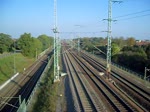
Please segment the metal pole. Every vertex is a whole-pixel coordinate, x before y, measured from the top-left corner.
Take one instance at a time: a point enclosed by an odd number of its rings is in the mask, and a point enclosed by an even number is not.
[[[145,81],[146,77],[146,66],[145,68],[144,79]]]
[[[60,69],[59,62],[59,36],[57,39],[57,69],[56,80],[59,80],[59,73]]]
[[[37,59],[37,47],[36,49],[36,61]]]
[[[54,79],[55,81],[56,71],[56,31],[55,33],[56,27],[56,8],[55,3],[56,5],[56,0],[54,0],[54,30],[53,28],[54,36]]]
[[[144,79],[145,81],[147,77],[148,78],[150,76],[147,76],[147,71],[150,71],[150,68],[149,70],[146,66],[145,68]]]
[[[78,39],[78,55],[80,55],[80,39]]]
[[[107,45],[107,72],[106,70],[108,77],[108,79],[110,79],[111,69],[111,37],[112,39],[111,34],[112,30],[111,27],[111,23],[112,21],[116,21],[117,20],[112,20],[112,2],[116,3],[116,2],[120,3],[123,1],[113,0],[109,0],[108,3],[108,19],[103,19],[108,21],[108,27],[107,36],[108,40]]]
[[[15,54],[15,39],[14,41],[14,75],[16,72],[16,67]]]
[[[59,67],[60,69],[59,64],[59,40],[58,36],[57,21],[57,0],[54,0],[54,30],[53,28],[54,36],[54,82],[59,81]]]
[[[112,15],[111,10],[112,12],[112,0],[109,0],[108,5],[109,3],[108,8],[108,29],[107,36],[108,40],[107,45],[107,71],[106,71],[108,76],[108,80],[110,78],[111,70],[111,27]]]
[[[21,95],[19,95],[19,105],[21,105]]]

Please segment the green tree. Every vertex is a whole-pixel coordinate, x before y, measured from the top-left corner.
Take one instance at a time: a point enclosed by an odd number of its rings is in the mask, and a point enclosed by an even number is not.
[[[149,60],[150,58],[150,43],[147,47],[145,53],[146,51],[147,57]]]
[[[81,47],[86,50],[90,52],[91,52],[94,47],[93,46],[90,39],[91,38],[85,37],[79,40],[82,42],[82,46]],[[78,40],[78,39],[77,38],[77,40]]]
[[[113,40],[111,41],[115,43],[121,48],[126,45],[126,42],[123,37],[120,37],[118,38],[111,39]]]
[[[48,37],[48,36],[44,34],[39,36],[38,37],[38,38],[41,42],[43,47],[42,50],[44,50],[50,47],[51,45],[52,47],[53,42],[53,38],[52,37]]]
[[[119,53],[120,52],[120,48],[116,43],[112,43],[112,49],[111,47],[112,51],[111,49],[112,53],[112,57],[113,56]]]
[[[31,52],[33,52],[32,49],[33,45],[32,47],[33,41],[33,37],[32,39],[30,32],[29,34],[25,33],[24,34],[20,36],[19,41],[18,39],[17,44],[20,50],[22,50],[22,54],[26,56],[33,57],[33,53]]]
[[[11,36],[3,33],[0,33],[0,53],[12,51],[10,50],[12,49],[11,46],[13,43],[13,39],[12,41]]]
[[[127,46],[123,47],[122,51],[125,52],[130,52],[130,56],[131,55],[134,53],[138,53],[136,54],[141,55],[145,60],[147,57],[147,56],[143,48],[139,46]]]
[[[32,50],[35,58],[36,56],[36,55],[40,54],[42,50],[43,46],[40,40],[36,38],[33,38],[33,45]]]
[[[42,44],[38,39],[31,37],[31,36],[30,32],[29,34],[25,33],[22,35],[21,35],[17,43],[18,47],[20,48],[21,51],[22,49],[22,54],[29,57],[35,57],[37,53],[38,54],[41,50],[42,48]]]

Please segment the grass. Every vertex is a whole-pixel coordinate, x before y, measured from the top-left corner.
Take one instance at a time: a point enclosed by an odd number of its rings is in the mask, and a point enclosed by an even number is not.
[[[33,105],[32,112],[55,112],[56,110],[56,103],[58,95],[57,94],[58,87],[58,83],[53,83],[54,76],[53,75],[53,65],[48,72],[44,79],[40,85],[40,89],[39,87],[40,90],[38,91],[35,104]]]
[[[25,57],[21,54],[19,53],[15,53],[17,54],[9,56],[2,58],[0,58],[0,85],[6,81],[7,80],[14,75],[14,55],[15,57],[15,62],[16,68],[16,72],[23,72],[24,68],[26,68],[30,66],[34,61],[33,57],[32,59],[30,58]]]

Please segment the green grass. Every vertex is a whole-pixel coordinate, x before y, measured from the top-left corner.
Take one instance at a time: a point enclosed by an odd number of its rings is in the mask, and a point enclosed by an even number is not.
[[[0,85],[6,81],[7,80],[14,75],[14,55],[12,55],[7,57],[1,58],[0,59]],[[22,54],[18,53],[16,55],[15,53],[15,58],[16,72],[23,72],[23,69],[29,67],[34,61],[34,59],[28,58],[23,56]]]
[[[57,93],[58,87],[58,83],[53,83],[53,78],[54,80],[53,73],[53,66],[52,66],[41,83],[39,89],[39,91],[38,91],[35,104],[33,104],[32,112],[55,112],[56,110],[56,102],[58,97]]]

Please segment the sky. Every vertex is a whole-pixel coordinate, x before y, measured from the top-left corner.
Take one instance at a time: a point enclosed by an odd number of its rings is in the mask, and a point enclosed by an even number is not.
[[[27,33],[31,33],[32,37],[37,37],[42,34],[47,34],[45,35],[53,36],[52,30],[54,27],[54,0],[0,0],[0,33],[10,34],[12,38],[19,38],[21,34]],[[73,38],[86,36],[105,37],[107,36],[107,22],[102,19],[108,19],[108,0],[57,0],[57,24],[60,38]],[[121,0],[124,2],[120,3],[112,3],[112,19],[117,21],[112,22],[112,37],[119,37],[123,36],[125,38],[129,37],[133,37],[136,39],[140,39],[144,40],[146,39],[150,40],[150,0]]]

